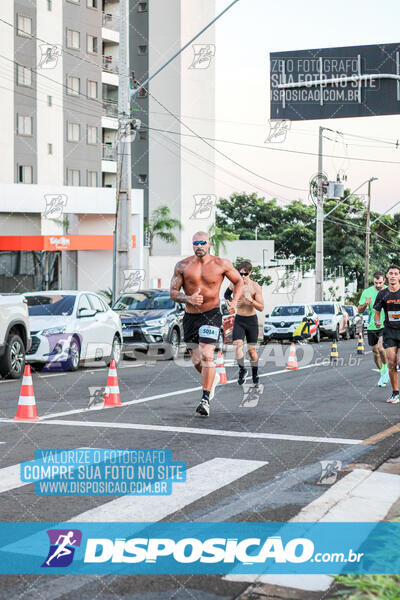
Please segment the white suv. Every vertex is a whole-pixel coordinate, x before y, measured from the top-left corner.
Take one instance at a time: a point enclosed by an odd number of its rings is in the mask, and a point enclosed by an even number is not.
[[[350,333],[347,321],[347,316],[340,303],[336,302],[322,301],[320,302],[316,302],[312,304],[314,311],[318,314],[321,334],[321,336],[325,336],[334,340],[338,341],[340,336],[344,339],[350,339]]]
[[[9,295],[5,294],[0,296],[0,375],[6,378],[17,379],[21,377],[24,371],[25,363],[25,353],[30,350],[31,343],[27,303],[23,295]]]

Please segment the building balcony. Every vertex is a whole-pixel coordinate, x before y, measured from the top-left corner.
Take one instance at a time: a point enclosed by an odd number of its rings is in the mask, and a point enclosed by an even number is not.
[[[111,100],[103,99],[103,110],[102,112],[103,116],[110,117],[118,118],[118,105],[117,101],[113,100]]]
[[[105,72],[118,74],[119,72],[119,67],[117,61],[111,56],[103,56],[102,59],[102,68]]]
[[[103,144],[102,147],[102,158],[103,160],[112,161],[116,162],[116,149],[115,145],[111,144]]]

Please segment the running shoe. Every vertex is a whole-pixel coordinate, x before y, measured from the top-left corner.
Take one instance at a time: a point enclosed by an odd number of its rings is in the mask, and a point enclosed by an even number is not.
[[[392,394],[390,398],[387,401],[387,403],[395,404],[400,403],[400,398],[399,394]]]
[[[196,409],[196,413],[200,414],[201,416],[208,417],[210,413],[210,405],[209,401],[205,398],[202,398],[201,402],[200,403]]]
[[[386,369],[383,374],[382,376],[384,380],[384,383],[387,384],[390,380],[389,371],[390,370]]]
[[[258,386],[259,384],[259,376],[255,376],[257,377],[253,377],[253,384],[254,386]]]
[[[243,385],[246,381],[248,372],[247,369],[240,367],[239,371],[238,382],[239,385]]]
[[[382,373],[379,380],[377,384],[378,387],[385,387],[388,381],[388,379],[385,379],[385,373]]]

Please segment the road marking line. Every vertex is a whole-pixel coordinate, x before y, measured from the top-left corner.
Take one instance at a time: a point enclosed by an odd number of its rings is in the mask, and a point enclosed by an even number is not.
[[[328,489],[325,493],[302,509],[290,522],[369,522],[373,523],[383,520],[392,506],[400,496],[400,477],[396,475],[362,469],[356,469]],[[228,581],[236,581],[266,583],[273,585],[311,591],[326,591],[333,582],[333,578],[326,575],[303,575],[297,581],[298,575],[255,575],[243,576],[232,574],[224,577]]]
[[[196,386],[196,387],[159,394],[139,399],[122,402],[122,407],[139,404],[159,399],[181,395],[191,392],[202,390],[202,386]],[[52,413],[47,415],[41,416],[41,421],[60,417],[89,412],[87,408],[80,408],[56,413]],[[266,377],[283,373],[290,373],[293,371],[288,371],[285,369],[281,370],[268,373],[262,374],[258,377]],[[313,364],[298,368],[299,370],[306,369],[316,366],[323,366]],[[96,411],[108,409],[113,407],[107,407],[100,406],[90,410],[96,410]],[[228,381],[228,384],[237,382],[236,378]],[[0,419],[0,421],[8,421],[5,419]]]
[[[134,520],[138,522],[151,522],[158,521],[194,502],[246,475],[264,466],[269,463],[262,461],[221,458],[215,458],[190,468],[186,471],[186,481],[184,485],[174,484],[172,494],[161,498],[157,496],[124,496],[111,501],[73,517],[70,521],[89,522],[122,522]]]
[[[156,431],[168,433],[181,433],[228,437],[234,437],[256,439],[272,439],[290,441],[322,443],[348,445],[356,445],[360,444],[362,440],[341,438],[328,438],[286,434],[281,434],[258,432],[236,431],[188,427],[166,426],[148,424],[130,423],[91,421],[73,421],[58,419],[44,421],[28,421],[29,424],[42,425],[56,425],[78,427],[113,428],[118,429],[129,429],[149,431]],[[6,422],[15,423],[12,419]],[[23,423],[22,420],[19,425]]]
[[[400,432],[400,423],[397,423],[397,424],[372,436],[368,438],[367,438],[360,443],[363,445],[374,444],[390,436]]]

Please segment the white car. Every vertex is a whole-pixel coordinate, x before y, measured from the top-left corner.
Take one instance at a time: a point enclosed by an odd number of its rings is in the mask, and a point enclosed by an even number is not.
[[[321,336],[326,336],[331,339],[338,341],[341,336],[344,339],[350,339],[350,330],[347,322],[348,318],[348,315],[339,302],[323,301],[312,303],[313,310],[318,314],[320,321],[320,326]]]
[[[266,314],[263,329],[264,345],[273,339],[282,341],[287,340],[292,340],[294,331],[299,323],[305,318],[310,319],[310,326],[309,333],[314,342],[319,343],[320,339],[319,322],[318,317],[310,305],[306,304],[286,304],[275,306],[270,315]]]
[[[27,304],[23,295],[5,294],[0,295],[0,376],[16,379],[22,377],[24,371],[25,361],[25,355],[31,344],[29,329],[29,321]]]
[[[60,364],[64,370],[77,370],[81,362],[87,360],[104,360],[108,365],[113,358],[118,365],[121,355],[122,331],[120,318],[98,295],[92,292],[59,290],[34,292],[25,294],[28,304],[29,318],[32,341],[31,347],[26,356],[27,362],[35,363],[36,369],[54,363]]]

